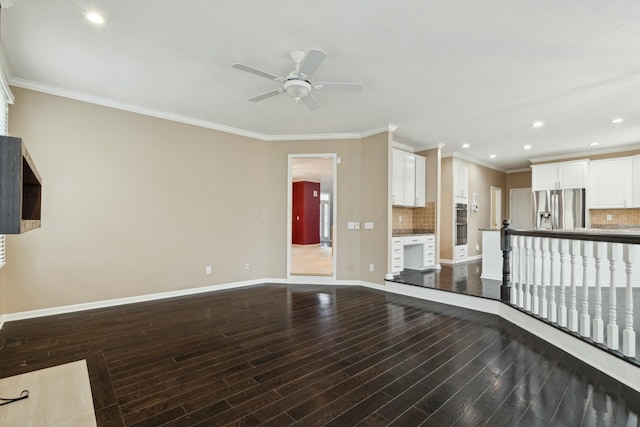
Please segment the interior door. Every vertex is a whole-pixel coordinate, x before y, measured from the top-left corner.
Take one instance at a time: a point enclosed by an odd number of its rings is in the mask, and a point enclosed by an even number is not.
[[[510,200],[509,207],[510,213],[511,227],[516,228],[533,228],[533,224],[532,193],[531,188],[510,189]]]

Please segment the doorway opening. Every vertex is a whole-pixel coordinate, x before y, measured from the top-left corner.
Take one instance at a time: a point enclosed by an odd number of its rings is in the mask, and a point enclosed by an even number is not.
[[[335,264],[335,246],[336,236],[334,224],[337,210],[336,205],[336,154],[289,154],[288,204],[287,279],[299,280],[309,276],[315,281],[327,281],[335,280],[336,271]]]

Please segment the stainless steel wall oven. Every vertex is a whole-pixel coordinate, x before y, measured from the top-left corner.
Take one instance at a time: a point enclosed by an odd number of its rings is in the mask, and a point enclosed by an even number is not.
[[[456,232],[455,239],[455,245],[463,245],[467,244],[467,204],[455,204],[455,228]]]

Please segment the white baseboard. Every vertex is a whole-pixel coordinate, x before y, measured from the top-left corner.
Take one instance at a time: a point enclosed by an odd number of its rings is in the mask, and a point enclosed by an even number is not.
[[[517,326],[533,334],[612,377],[618,381],[640,392],[640,369],[632,367],[629,363],[615,356],[596,348],[584,341],[560,330],[497,300],[493,300],[414,286],[400,284],[393,282],[387,282],[386,291],[473,310],[497,315]]]
[[[468,256],[465,261],[474,261],[482,259],[482,254],[477,254],[479,255]]]
[[[69,305],[50,308],[4,314],[2,322],[20,320],[74,312],[115,306],[156,300],[196,294],[215,291],[223,290],[269,283],[286,283],[286,279],[258,279],[254,280],[237,282],[193,288],[136,296]]]
[[[502,280],[502,276],[500,275],[495,275],[482,273],[480,277],[482,279],[496,280],[501,282]]]

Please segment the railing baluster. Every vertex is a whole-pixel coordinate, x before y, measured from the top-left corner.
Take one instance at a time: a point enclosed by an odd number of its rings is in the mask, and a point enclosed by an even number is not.
[[[556,255],[558,247],[558,243],[557,239],[549,239],[550,263],[550,287],[549,291],[548,312],[548,319],[552,322],[557,322],[557,308],[555,298],[555,291],[554,276]]]
[[[576,286],[577,275],[576,273],[577,269],[576,264],[577,257],[580,249],[580,241],[574,240],[569,242],[571,270],[571,287],[568,322],[568,327],[571,331],[578,332],[578,322],[577,299],[576,295],[577,291]]]
[[[595,270],[596,280],[594,304],[593,335],[593,340],[598,343],[603,343],[604,339],[604,326],[602,318],[601,295],[601,261],[604,255],[604,242],[594,242],[593,249],[593,254],[595,261]]]
[[[520,274],[519,270],[520,264],[520,249],[518,245],[519,236],[510,236],[512,244],[512,258],[511,256],[512,264],[512,279],[513,277],[512,288],[511,303],[518,306],[518,295],[521,289],[520,284]]]
[[[568,250],[568,240],[562,238],[559,243],[560,251],[560,275],[559,292],[558,315],[558,324],[563,327],[567,327],[567,309],[565,304],[565,300],[566,264],[566,254]]]
[[[583,284],[582,289],[583,293],[582,298],[582,308],[580,316],[580,334],[585,337],[590,337],[591,331],[591,322],[589,312],[588,300],[589,296],[588,285],[588,275],[587,271],[588,265],[588,258],[592,251],[591,242],[587,241],[581,241],[581,251],[583,270]]]
[[[546,274],[545,264],[547,263],[548,243],[549,238],[541,238],[541,289],[540,308],[539,310],[540,316],[546,319],[548,316],[547,306],[546,289],[548,283],[545,272]]]
[[[616,243],[608,243],[608,256],[610,273],[609,296],[609,317],[607,327],[607,346],[611,349],[618,350],[619,346],[619,329],[617,323],[616,293],[615,276],[616,264],[618,257],[618,249],[620,248],[620,244]]]
[[[531,272],[532,265],[531,259],[532,249],[532,237],[528,235],[525,239],[525,247],[526,251],[525,260],[525,269],[524,282],[526,286],[524,290],[524,309],[531,312],[531,287],[532,283],[531,276],[532,270]]]
[[[518,298],[517,305],[522,308],[524,306],[524,302],[525,276],[525,262],[526,258],[525,247],[525,237],[520,235],[518,239],[519,253],[519,277]]]
[[[540,246],[540,238],[536,237],[532,237],[533,241],[532,276],[532,285],[533,283],[532,292],[532,313],[538,315],[539,313],[539,298],[540,276],[539,260]]]
[[[631,279],[633,258],[635,249],[633,244],[625,244],[623,248],[623,260],[625,264],[626,280],[625,303],[625,327],[623,331],[623,354],[628,357],[636,357],[636,339],[633,327],[633,297]]]

